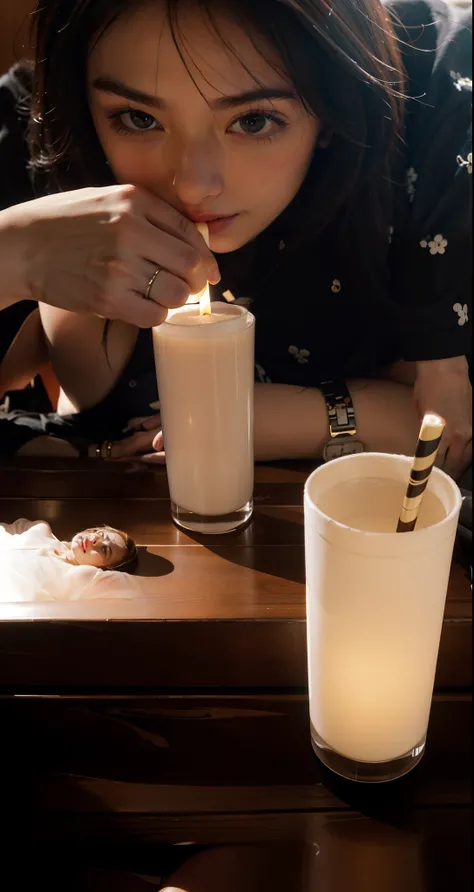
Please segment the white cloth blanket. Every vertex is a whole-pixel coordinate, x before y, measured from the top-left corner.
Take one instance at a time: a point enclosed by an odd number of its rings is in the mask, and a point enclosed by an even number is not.
[[[88,566],[76,566],[66,563],[61,556],[67,552],[66,546],[54,536],[48,523],[41,521],[32,522],[22,518],[11,524],[0,523],[0,602],[64,601],[111,598],[133,598],[140,594],[139,582],[131,575],[115,571],[106,571]]]

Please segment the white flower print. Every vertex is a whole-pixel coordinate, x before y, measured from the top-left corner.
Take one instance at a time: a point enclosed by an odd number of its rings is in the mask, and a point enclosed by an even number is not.
[[[450,70],[449,74],[452,79],[457,90],[460,91],[464,88],[472,88],[472,79],[468,77],[464,76],[458,71]]]
[[[310,352],[306,349],[301,349],[301,350],[297,347],[292,345],[288,348],[288,352],[296,359],[299,364],[307,364],[310,356]]]
[[[459,166],[466,169],[468,174],[472,174],[472,152],[470,152],[465,160],[461,155],[458,155],[456,159]]]
[[[458,325],[463,326],[468,320],[468,304],[461,305],[460,303],[453,304],[453,310],[459,317],[458,321]]]
[[[445,251],[448,244],[448,240],[444,238],[443,234],[437,234],[432,240],[429,235],[424,239],[420,241],[420,245],[423,249],[429,247],[431,255],[441,254],[445,254]]]
[[[255,368],[259,382],[262,383],[272,383],[264,368],[256,362]]]
[[[418,179],[418,175],[414,168],[410,167],[406,172],[407,192],[410,203],[414,200],[416,188],[415,189],[415,184]]]
[[[331,286],[331,291],[334,293],[338,293],[342,290],[342,286],[340,280],[336,279],[334,279]]]
[[[282,240],[281,240],[278,247],[280,251],[284,250],[286,247],[286,243]]]
[[[454,85],[456,89],[460,92],[464,89],[472,89],[472,81],[470,78],[464,77],[459,76],[456,80]]]
[[[389,228],[388,241],[389,246],[392,242],[394,231],[394,226],[390,226]]]

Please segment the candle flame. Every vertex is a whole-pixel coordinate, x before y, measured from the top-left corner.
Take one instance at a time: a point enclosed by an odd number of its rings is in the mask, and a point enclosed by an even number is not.
[[[211,316],[211,301],[210,296],[209,285],[207,285],[201,298],[199,303],[200,307],[200,316]]]
[[[209,286],[209,282],[200,294],[200,298],[199,302],[200,306],[200,316],[211,316],[211,303]],[[196,227],[206,242],[208,248],[210,245],[208,225],[204,223],[197,223]]]

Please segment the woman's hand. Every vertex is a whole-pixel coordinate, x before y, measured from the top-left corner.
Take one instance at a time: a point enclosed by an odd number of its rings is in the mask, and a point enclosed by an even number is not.
[[[439,450],[436,464],[457,480],[472,460],[472,389],[469,377],[467,360],[464,356],[447,359],[422,362],[416,363],[416,377],[414,387],[415,403],[421,418],[426,412],[432,411],[442,416],[447,422]]]
[[[28,298],[77,313],[91,314],[147,328],[163,323],[169,309],[184,305],[190,294],[202,291],[208,280],[216,284],[220,277],[215,259],[192,222],[164,201],[130,184],[107,187],[83,189],[45,197],[0,211],[0,257],[2,272],[1,292],[6,296],[1,306],[12,300]],[[149,300],[145,299],[149,283],[159,267],[159,272],[150,290]]]
[[[134,418],[129,421],[123,432],[131,433],[129,437],[109,444],[108,450],[104,450],[104,444],[102,444],[102,457],[115,461],[124,461],[136,458],[153,463],[164,464],[163,439],[161,427],[161,419],[158,412],[151,416]],[[89,449],[89,455],[94,458],[97,453],[97,447],[92,445]]]

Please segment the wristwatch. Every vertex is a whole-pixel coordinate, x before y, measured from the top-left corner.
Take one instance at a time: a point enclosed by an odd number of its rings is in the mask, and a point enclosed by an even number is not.
[[[348,388],[343,380],[325,381],[320,383],[320,389],[325,399],[328,412],[330,437],[323,450],[323,459],[327,462],[333,459],[346,455],[364,452],[365,448],[363,443],[357,436],[356,420],[353,403]]]

